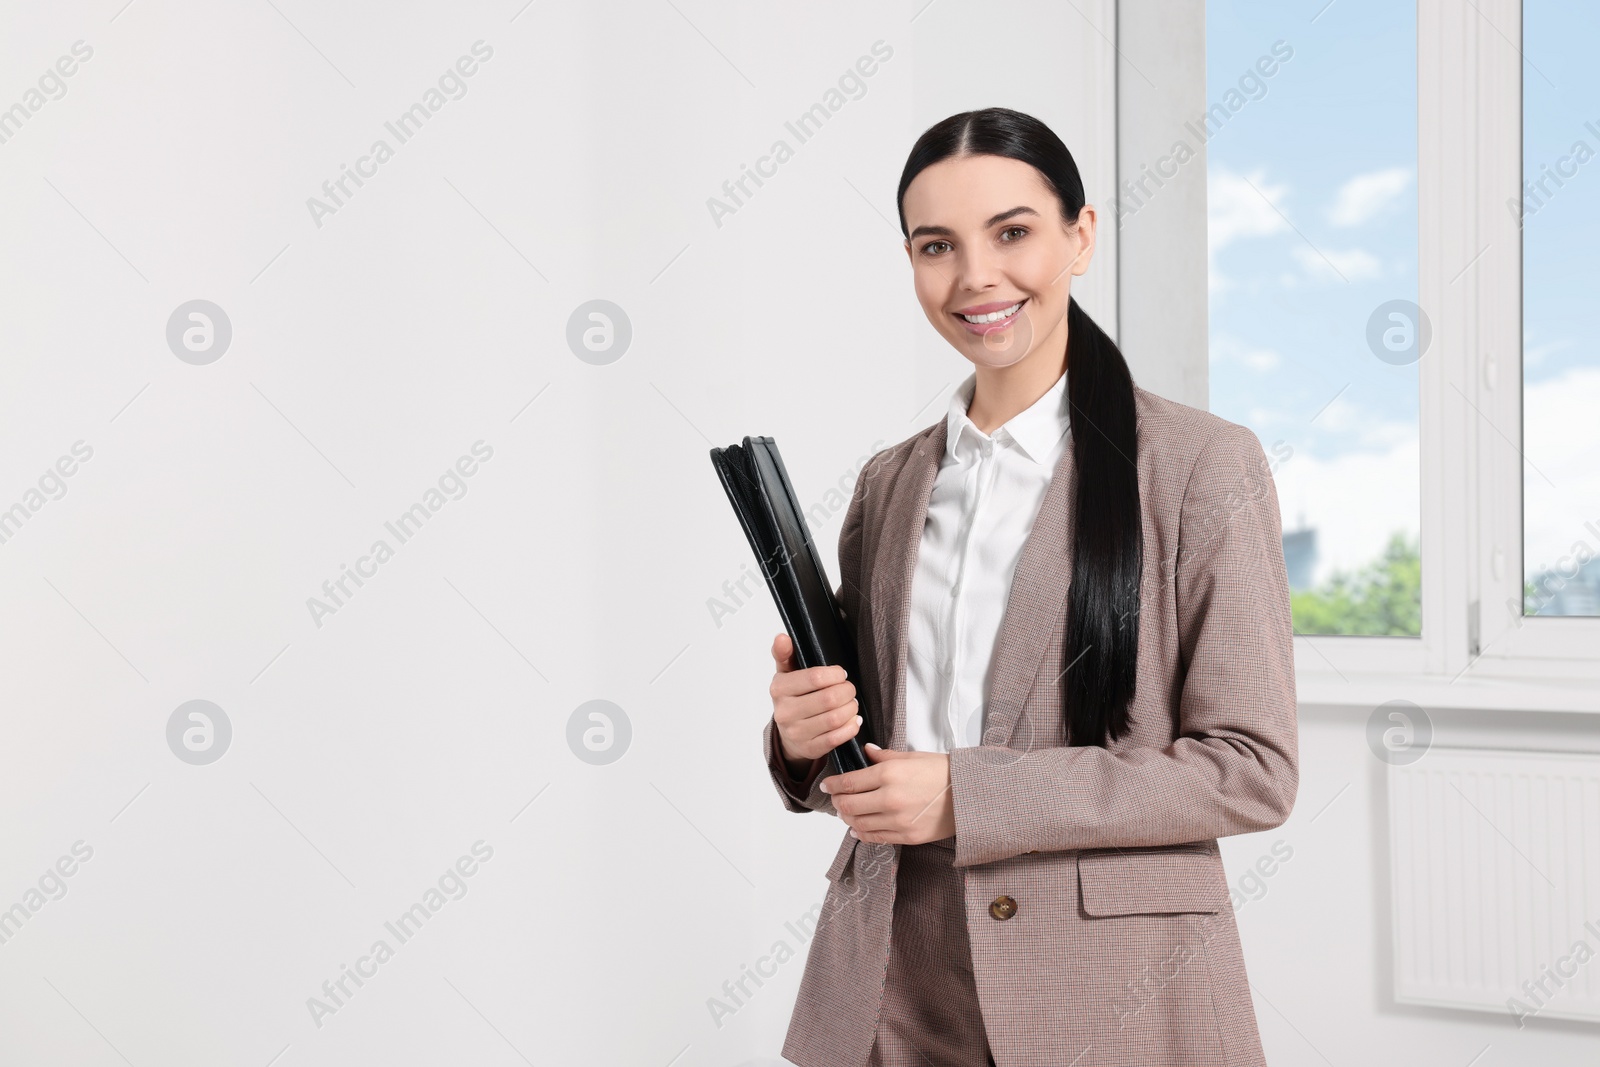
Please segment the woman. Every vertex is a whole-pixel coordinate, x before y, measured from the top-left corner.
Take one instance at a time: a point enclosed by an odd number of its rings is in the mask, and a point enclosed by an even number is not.
[[[900,218],[918,298],[930,322],[974,367],[941,420],[873,457],[858,480],[839,540],[840,606],[859,646],[860,678],[830,666],[794,671],[789,637],[777,635],[765,758],[788,809],[835,813],[850,826],[837,854],[782,1054],[800,1067],[898,1067],[1264,1063],[1217,837],[1277,827],[1289,814],[1297,791],[1297,733],[1291,620],[1276,490],[1260,444],[1249,429],[1136,387],[1118,348],[1070,297],[1070,280],[1090,267],[1097,219],[1067,147],[1036,118],[994,107],[953,116],[927,130],[914,146],[899,185]],[[826,753],[862,729],[873,739],[868,768],[823,778]]]

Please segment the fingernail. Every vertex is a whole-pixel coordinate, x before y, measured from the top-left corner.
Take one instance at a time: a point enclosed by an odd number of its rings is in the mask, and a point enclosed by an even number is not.
[[[865,747],[871,749],[878,749],[881,747],[874,743],[868,742]]]
[[[859,836],[853,828],[849,831],[849,835],[853,838],[859,839]]]
[[[819,785],[819,789],[825,793],[831,793],[831,786],[826,780]]]
[[[863,715],[859,714],[856,717],[856,722],[858,726],[864,724],[864,719]]]

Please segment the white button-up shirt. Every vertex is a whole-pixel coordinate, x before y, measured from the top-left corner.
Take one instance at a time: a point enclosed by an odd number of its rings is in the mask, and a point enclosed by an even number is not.
[[[906,743],[909,750],[942,752],[981,744],[992,659],[1009,594],[1012,576],[1056,466],[1068,444],[1069,422],[1065,372],[1035,403],[986,436],[966,417],[977,381],[975,372],[958,387],[949,403],[945,451],[932,490],[915,567],[908,624]]]

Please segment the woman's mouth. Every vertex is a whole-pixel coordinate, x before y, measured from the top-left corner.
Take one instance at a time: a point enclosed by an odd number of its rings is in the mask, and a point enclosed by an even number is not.
[[[1006,329],[1016,321],[1021,309],[1027,303],[1027,297],[1008,307],[982,314],[969,315],[953,312],[955,318],[971,333],[982,336]]]

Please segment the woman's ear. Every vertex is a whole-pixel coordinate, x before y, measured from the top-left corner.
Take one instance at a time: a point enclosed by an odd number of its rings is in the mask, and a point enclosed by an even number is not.
[[[1097,214],[1092,205],[1085,204],[1080,210],[1077,222],[1077,232],[1080,242],[1080,248],[1071,266],[1072,273],[1076,275],[1084,275],[1087,271],[1095,248],[1096,236]]]

